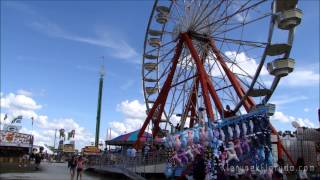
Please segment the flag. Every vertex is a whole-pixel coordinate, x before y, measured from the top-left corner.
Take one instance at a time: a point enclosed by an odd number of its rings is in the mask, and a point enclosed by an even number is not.
[[[4,119],[5,121],[8,117],[7,114],[5,114]]]
[[[21,123],[21,121],[23,117],[24,116],[19,115],[21,116],[17,116],[17,117],[13,119],[11,123],[13,124],[14,123]]]
[[[32,127],[34,123],[34,117],[31,117],[32,123]]]
[[[68,132],[68,138],[67,139],[69,140],[71,138],[72,134],[71,132]]]

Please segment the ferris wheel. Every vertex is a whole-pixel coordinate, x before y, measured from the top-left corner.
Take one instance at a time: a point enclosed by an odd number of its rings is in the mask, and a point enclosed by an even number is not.
[[[201,118],[207,121],[212,121],[225,118],[228,116],[224,107],[229,106],[233,114],[239,115],[247,113],[262,105],[266,105],[276,88],[281,78],[293,71],[295,62],[290,56],[291,47],[293,43],[295,27],[301,23],[302,12],[297,7],[297,0],[290,0],[286,1],[278,0],[273,1],[261,0],[209,0],[205,1],[195,0],[183,0],[161,1],[155,0],[145,34],[142,71],[144,96],[147,110],[147,117],[139,134],[140,138],[148,126],[152,129],[153,136],[162,136],[180,122],[180,129],[191,127]]]

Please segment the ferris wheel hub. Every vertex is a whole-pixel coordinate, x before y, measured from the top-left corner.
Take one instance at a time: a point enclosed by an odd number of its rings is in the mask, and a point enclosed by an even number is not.
[[[211,32],[210,26],[207,25],[211,23],[211,22],[209,18],[208,17],[200,20],[197,13],[191,13],[200,9],[202,9],[205,7],[188,6],[190,7],[186,8],[186,12],[187,11],[190,13],[185,13],[183,16],[179,17],[178,22],[173,29],[172,37],[173,39],[177,39],[180,34],[188,32],[193,32],[199,34],[210,34]],[[206,27],[204,28],[198,28],[200,27]],[[205,4],[201,5],[204,6],[204,5]]]

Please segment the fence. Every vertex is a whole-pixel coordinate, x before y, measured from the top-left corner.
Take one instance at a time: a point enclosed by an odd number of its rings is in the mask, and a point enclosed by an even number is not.
[[[167,159],[165,151],[161,151],[149,152],[145,154],[141,152],[137,152],[135,156],[133,157],[127,156],[124,152],[120,153],[108,153],[96,158],[95,159],[91,158],[87,165],[89,167],[98,168],[102,170],[106,170],[109,169],[116,172],[118,171],[129,173],[128,171],[144,176],[146,174],[150,174],[163,173],[164,169],[165,163]]]

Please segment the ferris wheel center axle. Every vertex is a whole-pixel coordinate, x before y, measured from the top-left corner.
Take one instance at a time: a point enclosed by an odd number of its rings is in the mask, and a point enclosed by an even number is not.
[[[206,43],[210,41],[210,37],[209,35],[204,33],[204,34],[199,33],[194,31],[190,31],[188,32],[189,36],[190,36],[195,39],[201,42],[205,42]]]

